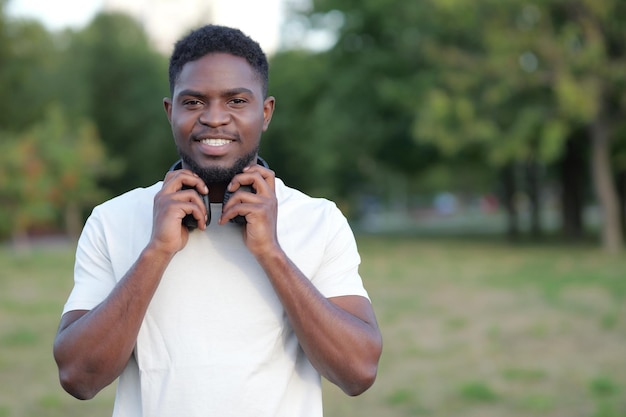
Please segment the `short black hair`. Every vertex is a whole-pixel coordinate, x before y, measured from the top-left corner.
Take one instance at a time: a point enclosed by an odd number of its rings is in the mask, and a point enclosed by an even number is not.
[[[210,53],[226,53],[246,59],[253,69],[258,75],[262,83],[263,97],[267,96],[268,85],[269,81],[267,57],[258,43],[237,29],[216,25],[207,25],[192,31],[176,43],[169,62],[169,79],[170,91],[173,96],[175,83],[182,70],[183,66],[189,62],[197,60]]]

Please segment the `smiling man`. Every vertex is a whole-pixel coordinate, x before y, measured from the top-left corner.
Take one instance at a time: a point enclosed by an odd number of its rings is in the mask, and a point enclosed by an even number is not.
[[[358,272],[360,260],[352,232],[336,206],[327,200],[312,198],[286,186],[257,154],[262,133],[269,127],[276,99],[268,95],[268,63],[258,44],[235,29],[209,25],[192,32],[177,43],[169,64],[171,98],[164,99],[164,106],[181,160],[156,185],[131,191],[96,207],[84,227],[77,249],[73,291],[65,305],[54,347],[62,386],[75,397],[88,400],[119,377],[113,416],[165,416],[322,416],[321,375],[351,395],[359,395],[374,383],[383,344],[372,307]]]

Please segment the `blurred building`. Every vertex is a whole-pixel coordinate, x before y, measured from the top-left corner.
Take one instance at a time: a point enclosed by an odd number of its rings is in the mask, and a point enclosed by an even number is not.
[[[169,55],[176,40],[191,29],[207,23],[212,23],[236,27],[260,43],[265,52],[270,55],[277,50],[280,40],[280,30],[283,13],[283,1],[278,0],[120,0],[103,0],[103,11],[119,11],[127,13],[137,19],[143,26],[157,48],[165,54]]]

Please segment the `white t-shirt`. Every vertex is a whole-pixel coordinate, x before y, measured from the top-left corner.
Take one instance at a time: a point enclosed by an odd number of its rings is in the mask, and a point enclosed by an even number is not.
[[[171,261],[150,304],[139,333],[134,354],[119,379],[113,417],[200,417],[215,416],[320,417],[322,413],[320,376],[305,356],[287,320],[284,310],[265,273],[243,243],[241,226],[235,224],[217,225],[222,204],[211,204],[212,222],[206,231],[196,230],[191,233],[187,245]],[[352,295],[368,297],[358,273],[359,257],[353,235],[346,220],[333,203],[323,199],[314,199],[286,186],[277,178],[276,192],[279,205],[277,227],[279,243],[289,257],[325,297]],[[86,224],[78,244],[75,269],[75,286],[63,310],[91,310],[106,297],[134,263],[151,237],[153,197],[161,188],[162,182],[147,188],[134,190],[96,207]]]

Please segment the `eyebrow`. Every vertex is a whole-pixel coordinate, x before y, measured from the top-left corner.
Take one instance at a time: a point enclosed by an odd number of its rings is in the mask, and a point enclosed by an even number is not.
[[[247,88],[243,87],[234,88],[225,90],[221,92],[220,96],[225,97],[230,97],[243,94],[254,95],[253,91]],[[205,97],[205,94],[199,91],[191,89],[186,89],[181,91],[177,95],[177,97],[185,96],[200,97]]]

